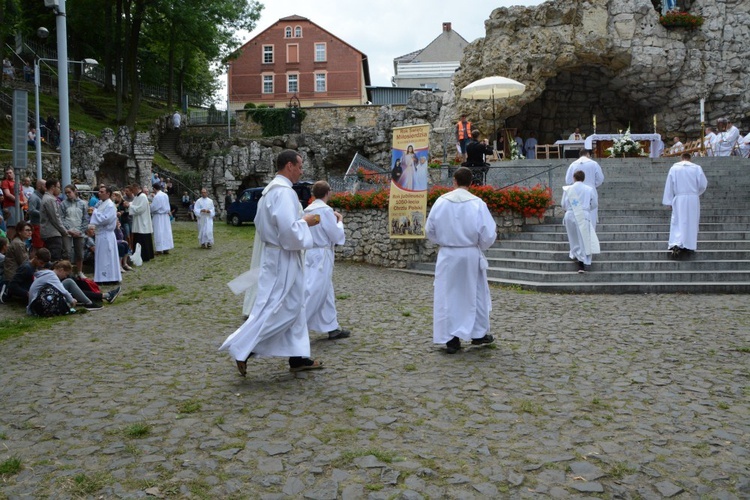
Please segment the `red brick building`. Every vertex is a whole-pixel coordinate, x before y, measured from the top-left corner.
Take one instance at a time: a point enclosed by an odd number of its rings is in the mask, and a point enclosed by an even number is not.
[[[371,85],[367,56],[339,38],[304,17],[294,15],[281,19],[241,47],[239,57],[231,63],[229,70],[229,95],[232,109],[241,109],[247,102],[285,108],[295,96],[303,107],[328,104],[345,105],[358,105],[367,102],[366,86]]]

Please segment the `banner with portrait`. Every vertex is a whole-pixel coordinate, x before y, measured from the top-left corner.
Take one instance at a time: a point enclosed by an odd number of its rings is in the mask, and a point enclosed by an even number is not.
[[[427,192],[428,186],[429,139],[430,125],[410,126],[393,128],[393,143],[391,167],[391,185],[389,203],[389,234],[392,239],[421,239],[425,238],[424,227],[426,219]]]

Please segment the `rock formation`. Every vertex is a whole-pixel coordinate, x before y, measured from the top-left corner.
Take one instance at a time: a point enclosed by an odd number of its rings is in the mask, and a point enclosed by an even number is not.
[[[533,7],[496,8],[485,23],[486,36],[470,44],[454,81],[455,93],[473,81],[491,75],[507,76],[526,84],[526,92],[518,97],[496,101],[496,114],[510,127],[519,128],[525,138],[532,129],[541,135],[540,142],[555,141],[579,125],[586,134],[592,133],[592,117],[596,115],[598,132],[615,132],[630,126],[634,132],[653,132],[653,115],[657,114],[658,130],[662,135],[680,132],[696,138],[700,132],[699,99],[706,98],[706,125],[713,124],[720,116],[729,116],[741,129],[750,127],[750,97],[747,92],[750,70],[747,58],[747,42],[750,38],[750,3],[745,0],[696,0],[690,3],[689,12],[701,16],[706,20],[700,29],[666,28],[659,23],[659,13],[651,0],[555,0]],[[457,116],[465,110],[486,133],[491,133],[492,111],[490,104],[459,99],[447,94],[441,123],[455,122]]]

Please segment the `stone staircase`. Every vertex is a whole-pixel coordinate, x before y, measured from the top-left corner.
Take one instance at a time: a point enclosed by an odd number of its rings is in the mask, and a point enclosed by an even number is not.
[[[166,130],[161,136],[159,141],[158,148],[159,152],[161,153],[181,171],[190,171],[194,168],[177,153],[176,147],[180,134],[180,130]]]
[[[526,225],[523,232],[503,235],[487,253],[489,281],[538,291],[591,293],[750,293],[750,162],[745,158],[699,158],[710,185],[701,200],[701,219],[697,253],[675,261],[667,250],[671,209],[660,204],[666,175],[675,159],[625,159],[600,161],[606,180],[599,190],[599,223],[597,230],[603,252],[594,258],[590,273],[578,274],[574,263],[569,259],[567,239],[559,208],[540,225]],[[554,171],[552,179],[557,202],[562,198],[562,184],[567,165]],[[434,273],[434,264],[419,264],[413,271]]]

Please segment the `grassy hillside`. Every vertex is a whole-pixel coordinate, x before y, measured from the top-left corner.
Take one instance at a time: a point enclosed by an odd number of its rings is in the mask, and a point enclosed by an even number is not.
[[[81,130],[98,136],[104,128],[117,128],[115,95],[106,93],[97,86],[88,82],[83,82],[79,85],[72,81],[70,85],[71,91],[69,106],[70,126],[71,130]],[[141,101],[136,127],[140,130],[146,130],[154,120],[170,112],[164,103],[149,101]],[[40,97],[40,115],[45,118],[52,113],[57,119],[59,115],[58,94],[45,94],[43,88]],[[12,123],[3,117],[0,121],[0,149],[12,149]],[[0,165],[9,165],[12,159],[12,152],[0,151]],[[84,107],[89,108],[96,108],[105,118],[93,117],[85,111]],[[29,110],[34,113],[34,96],[33,87],[29,94]],[[123,118],[129,109],[129,104],[125,103],[123,107]],[[30,147],[29,163],[33,163],[33,147]],[[12,96],[12,89],[3,86],[3,91]]]

